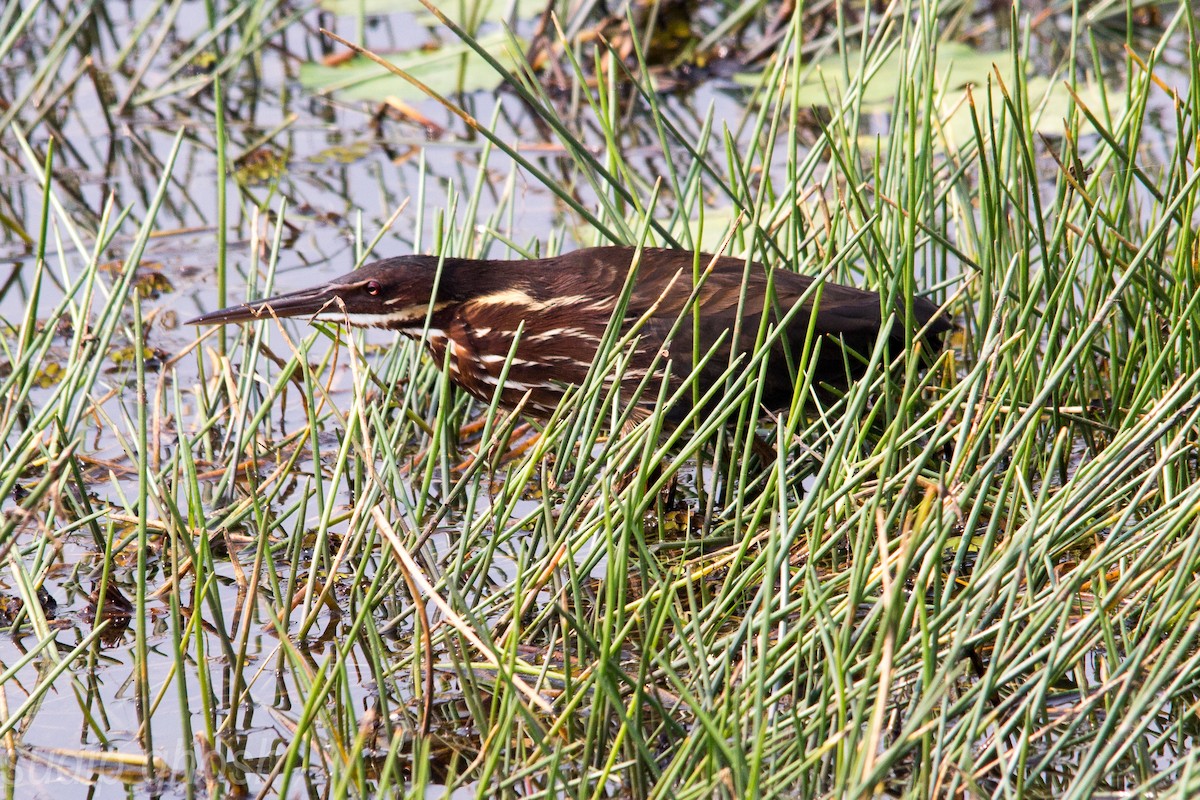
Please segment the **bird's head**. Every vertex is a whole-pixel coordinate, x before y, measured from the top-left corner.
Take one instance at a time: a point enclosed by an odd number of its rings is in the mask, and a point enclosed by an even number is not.
[[[396,330],[419,330],[423,327],[435,289],[435,284],[439,285],[438,299],[433,302],[434,312],[446,306],[451,292],[438,279],[438,258],[429,256],[404,256],[378,261],[320,285],[214,311],[189,320],[187,324],[227,324],[274,317],[303,317],[364,327],[378,327]]]

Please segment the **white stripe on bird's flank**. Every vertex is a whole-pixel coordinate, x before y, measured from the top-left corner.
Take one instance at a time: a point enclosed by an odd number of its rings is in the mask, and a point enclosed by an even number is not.
[[[505,391],[511,390],[523,392],[531,390],[532,386],[516,380],[508,379],[502,384]],[[494,387],[500,385],[498,377],[487,373],[476,376],[480,382]]]
[[[469,302],[474,305],[494,306],[509,306],[523,309],[529,312],[539,312],[557,308],[585,305],[592,302],[593,298],[583,295],[572,295],[542,300],[537,300],[524,291],[513,289],[504,289],[493,293],[473,298]]]
[[[550,356],[537,360],[533,360],[514,357],[511,361],[511,366],[538,367],[545,366],[552,361],[566,361],[573,364],[578,362],[574,359],[568,357],[556,356]],[[480,361],[486,364],[490,364],[501,365],[509,361],[508,355],[481,353],[477,355]]]
[[[600,337],[578,327],[563,327],[548,330],[529,337],[529,342],[548,342],[559,338],[568,337],[575,338],[587,341],[600,342]]]

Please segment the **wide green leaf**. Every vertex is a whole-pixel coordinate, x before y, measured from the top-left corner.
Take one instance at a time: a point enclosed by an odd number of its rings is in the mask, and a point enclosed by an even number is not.
[[[391,63],[441,95],[497,88],[503,80],[503,75],[465,43],[457,42],[431,50],[420,50],[384,55]],[[425,98],[424,93],[408,81],[364,57],[356,57],[335,67],[311,62],[301,66],[300,81],[305,88],[321,93],[335,93],[344,100],[382,101],[387,98],[415,101]],[[520,55],[514,51],[508,34],[501,31],[479,39],[478,43],[506,68],[514,66]]]

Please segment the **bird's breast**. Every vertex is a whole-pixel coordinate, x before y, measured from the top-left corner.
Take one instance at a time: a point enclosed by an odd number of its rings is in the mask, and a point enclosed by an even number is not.
[[[500,324],[492,317],[460,312],[452,318],[438,320],[439,326],[429,328],[424,343],[436,364],[445,366],[449,379],[482,402],[491,402],[499,389],[500,405],[536,417],[549,417],[569,387],[583,384],[594,364],[607,325],[590,324],[581,314],[554,313],[525,318],[512,325]],[[690,350],[674,353],[656,326],[649,326],[633,341],[611,353],[614,361],[600,380],[607,386],[619,380],[625,400],[647,400],[635,394],[639,388],[652,399],[658,391],[656,378],[669,376],[674,384],[680,364],[672,364],[682,356],[690,356]],[[654,373],[649,386],[642,384],[650,371]]]
[[[511,335],[504,342],[486,337],[504,337],[500,332],[475,329],[468,325],[452,324],[444,330],[431,330],[426,340],[426,346],[431,356],[439,365],[444,364],[450,380],[481,401],[490,403],[500,389],[500,405],[507,408],[520,407],[533,416],[547,417],[553,412],[562,394],[561,388],[551,381],[552,370],[547,370],[548,363],[522,347],[513,352]]]

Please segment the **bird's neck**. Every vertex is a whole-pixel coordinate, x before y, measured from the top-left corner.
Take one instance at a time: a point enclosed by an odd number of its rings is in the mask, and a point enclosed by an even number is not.
[[[536,282],[537,266],[540,262],[524,260],[448,259],[443,264],[437,289],[439,301],[444,300],[456,303],[473,302],[515,291],[528,292]]]
[[[445,258],[426,291],[394,303],[387,314],[355,322],[360,325],[387,328],[417,339],[428,329],[431,335],[444,335],[466,304],[497,304],[529,306],[535,302],[528,292],[537,293],[529,278],[528,261],[491,261]]]

